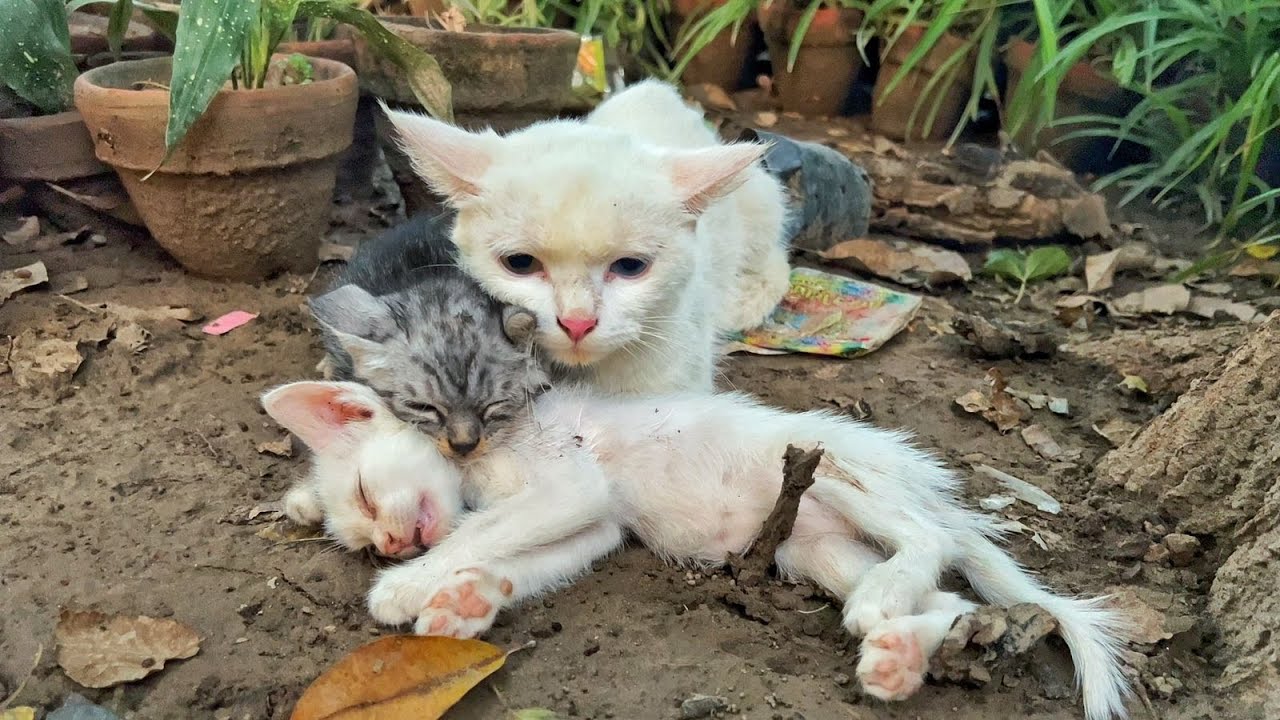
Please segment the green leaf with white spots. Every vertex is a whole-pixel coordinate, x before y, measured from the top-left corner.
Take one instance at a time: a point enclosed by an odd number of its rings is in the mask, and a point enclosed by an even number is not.
[[[72,89],[77,73],[71,54],[67,16],[63,0],[0,0],[0,18],[4,18],[0,39],[0,82],[48,115],[71,108],[73,95]]]
[[[170,88],[169,115],[165,138],[167,150],[171,152],[182,140],[192,125],[204,112],[213,98],[230,78],[241,57],[251,22],[257,19],[261,0],[186,0],[181,6],[177,27]]]

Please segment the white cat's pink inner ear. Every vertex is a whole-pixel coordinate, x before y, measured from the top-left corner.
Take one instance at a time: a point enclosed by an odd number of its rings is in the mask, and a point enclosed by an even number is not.
[[[319,451],[328,447],[338,440],[348,436],[351,425],[372,420],[376,408],[351,395],[341,384],[320,382],[299,382],[284,386],[268,393],[263,399],[263,405],[270,416],[314,450]]]
[[[499,139],[491,133],[475,134],[422,115],[392,110],[383,105],[383,109],[398,133],[401,147],[412,163],[416,172],[436,190],[451,200],[462,200],[479,195],[479,182],[492,163],[494,145]]]
[[[674,153],[670,156],[668,162],[672,182],[688,211],[696,214],[702,212],[712,203],[734,190],[746,180],[746,172],[763,154],[766,148],[762,145],[742,143]]]

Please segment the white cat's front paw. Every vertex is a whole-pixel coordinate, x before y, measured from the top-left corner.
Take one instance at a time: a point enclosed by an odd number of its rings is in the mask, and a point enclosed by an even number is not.
[[[862,643],[856,673],[863,690],[873,696],[886,701],[896,701],[906,699],[916,692],[923,684],[928,661],[910,624],[902,621],[889,621],[870,631]]]
[[[388,625],[401,625],[414,622],[425,607],[434,584],[435,575],[413,564],[409,564],[387,570],[381,573],[371,588],[367,600],[370,613],[377,622]]]
[[[453,577],[436,586],[415,624],[415,633],[422,635],[446,636],[458,638],[473,638],[483,633],[491,627],[498,612],[513,590],[511,581],[476,568],[467,568],[456,572]]]
[[[283,499],[284,514],[293,522],[300,525],[312,526],[321,524],[324,518],[323,509],[319,499],[313,488],[307,484],[292,488]]]
[[[845,604],[843,615],[843,623],[847,631],[856,637],[866,635],[887,621],[914,613],[916,609],[917,595],[909,582],[901,582],[885,569],[885,564],[872,567],[858,583]]]

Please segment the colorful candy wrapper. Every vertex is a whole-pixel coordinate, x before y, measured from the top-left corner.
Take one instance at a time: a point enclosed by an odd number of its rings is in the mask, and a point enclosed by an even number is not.
[[[730,352],[749,352],[759,354],[801,353],[853,357],[875,351],[900,331],[914,318],[923,302],[919,296],[899,292],[877,285],[808,268],[794,268],[791,273],[789,290],[770,317],[759,327],[731,338]]]
[[[583,36],[577,58],[573,81],[573,87],[584,89],[601,96],[607,96],[610,91],[610,87],[606,64],[604,44],[602,38],[591,36]]]

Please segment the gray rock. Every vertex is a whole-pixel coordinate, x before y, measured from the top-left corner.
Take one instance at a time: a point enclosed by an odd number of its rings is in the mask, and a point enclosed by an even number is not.
[[[681,717],[686,720],[709,717],[714,713],[726,709],[729,704],[725,697],[696,694],[684,700],[681,704]]]

